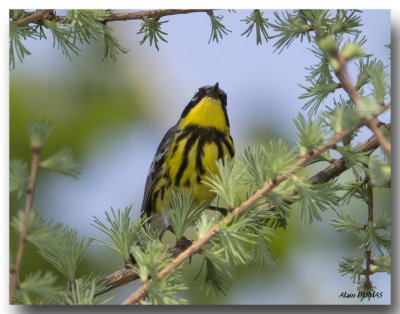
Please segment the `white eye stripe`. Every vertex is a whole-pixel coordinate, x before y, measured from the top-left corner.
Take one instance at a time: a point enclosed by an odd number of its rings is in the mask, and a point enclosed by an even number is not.
[[[193,102],[194,100],[195,102],[196,98],[197,100],[200,94],[200,89],[198,89],[195,93],[192,99]]]

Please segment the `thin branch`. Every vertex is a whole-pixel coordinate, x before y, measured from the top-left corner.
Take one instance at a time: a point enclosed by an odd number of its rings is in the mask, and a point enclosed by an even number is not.
[[[54,10],[55,9],[46,9],[44,10],[38,10],[35,12],[21,19],[19,19],[15,21],[14,22],[17,27],[22,27],[27,25],[30,23],[37,22],[48,18]]]
[[[232,218],[236,217],[249,210],[259,199],[264,197],[276,187],[288,178],[285,176],[279,176],[257,191],[248,199],[231,211],[218,223],[211,228],[209,232],[196,240],[184,251],[177,256],[174,260],[158,273],[157,277],[160,281],[162,279],[175,269],[187,259],[202,250],[206,243],[217,234],[220,228],[232,221]],[[363,121],[357,126],[345,131],[338,132],[329,140],[327,144],[321,145],[311,151],[306,155],[301,156],[298,161],[293,167],[293,171],[306,165],[323,152],[333,147],[338,142],[353,132],[354,130],[359,128],[364,125],[368,121]],[[122,304],[127,305],[136,303],[147,295],[147,287],[151,279],[150,279],[128,297]],[[381,108],[380,113],[387,108]]]
[[[373,221],[373,186],[371,180],[369,176],[367,176],[367,186],[368,198],[367,202],[368,208],[368,223],[374,222]]]
[[[338,176],[342,173],[347,169],[344,158],[342,158],[335,161],[329,166],[316,174],[308,180],[313,184],[323,183],[327,181],[333,178]],[[372,152],[380,146],[377,136],[373,134],[367,141],[355,148],[354,153],[359,153]],[[391,129],[391,124],[378,123],[377,127],[381,130],[387,130]]]
[[[367,184],[367,198],[366,202],[368,207],[368,221],[367,226],[371,226],[373,222],[373,186],[370,178],[367,174],[366,178]],[[368,291],[372,289],[372,284],[370,279],[370,275],[372,274],[370,267],[373,262],[371,256],[371,250],[367,250],[366,252],[365,250],[366,263],[366,267],[363,272],[364,276],[365,274],[364,288],[368,290]]]
[[[358,91],[357,89],[352,83],[347,71],[346,65],[347,61],[339,52],[340,51],[336,50],[332,53],[339,63],[339,67],[337,71],[335,73],[341,84],[341,85],[345,91],[349,94],[350,98],[357,104],[361,101],[361,96]]]
[[[122,286],[131,282],[138,279],[138,276],[133,272],[132,268],[128,267],[124,267],[123,269],[118,270],[113,273],[106,276],[102,281],[106,285],[107,289],[99,293],[98,295],[102,294],[111,290],[118,287]],[[344,172],[347,168],[343,157],[335,161],[329,166],[316,174],[308,180],[313,184],[323,183],[338,176]],[[365,142],[357,147],[354,151],[356,153],[372,152],[379,147],[378,141],[375,135],[373,135]],[[381,123],[378,127],[383,130],[391,128],[391,124],[387,124]],[[172,255],[176,256],[178,255],[184,250],[183,249],[175,251],[177,253]],[[274,211],[276,208],[269,206],[268,210]],[[261,204],[260,208],[268,208]],[[223,212],[224,217],[227,213],[227,211]],[[211,209],[216,210],[215,207]]]
[[[367,125],[375,135],[376,135],[380,145],[384,150],[388,156],[391,156],[391,145],[386,139],[383,135],[382,133],[377,126],[378,124],[378,122],[376,118],[370,120]]]
[[[123,269],[118,270],[111,274],[106,276],[102,279],[100,283],[104,285],[107,288],[96,294],[95,296],[98,296],[107,292],[111,290],[127,284],[140,278],[136,273],[135,273],[131,267],[127,265]],[[177,243],[174,247],[172,247],[167,251],[175,257],[177,256],[189,247],[192,242],[188,240],[186,241]]]
[[[125,266],[124,268],[120,269],[109,275],[105,276],[103,280],[101,280],[101,283],[107,288],[100,292],[95,295],[96,297],[107,292],[111,290],[127,284],[140,278],[139,277],[130,266]]]
[[[105,20],[106,22],[117,21],[136,20],[140,19],[142,20],[148,18],[154,18],[158,19],[164,16],[184,14],[202,12],[209,13],[212,9],[161,9],[159,10],[147,11],[143,11],[124,13],[119,13],[113,14]]]
[[[31,171],[27,189],[27,195],[25,203],[24,212],[24,216],[22,228],[20,232],[15,262],[11,272],[10,291],[9,300],[10,305],[14,297],[16,291],[18,287],[18,283],[19,273],[25,247],[28,228],[33,201],[36,182],[38,172],[40,165],[40,147],[33,147],[32,150]]]
[[[158,10],[144,11],[130,12],[118,13],[112,14],[103,21],[106,22],[120,21],[135,20],[143,20],[149,18],[153,18],[158,19],[165,16],[178,15],[183,14],[196,13],[203,12],[209,14],[214,10],[210,9],[160,9]],[[24,18],[15,21],[16,26],[20,27],[32,23],[40,21],[44,19],[54,19],[59,22],[66,24],[70,23],[70,19],[66,16],[61,16],[50,14],[55,11],[52,9],[50,10],[39,10],[31,14]]]
[[[354,103],[359,104],[362,98],[360,94],[355,85],[353,85],[348,74],[346,66],[347,60],[342,56],[336,48],[335,50],[331,52],[332,56],[338,60],[339,64],[339,68],[335,73],[340,82],[340,83],[343,88],[354,102]],[[384,150],[389,157],[391,156],[391,145],[385,138],[377,126],[378,122],[377,118],[373,118],[366,124],[375,135],[376,135],[380,145]]]

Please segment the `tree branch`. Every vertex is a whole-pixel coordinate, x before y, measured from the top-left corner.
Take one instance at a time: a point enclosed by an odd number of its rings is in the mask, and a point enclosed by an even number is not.
[[[119,270],[118,270],[111,274],[106,276],[100,283],[104,284],[105,288],[107,289],[103,290],[95,295],[96,297],[107,292],[111,290],[127,284],[138,279],[139,279],[138,275],[134,272],[132,268],[128,266],[125,266],[125,267]]]
[[[104,21],[106,22],[117,21],[136,20],[140,19],[142,20],[148,18],[154,18],[158,19],[165,16],[184,14],[202,12],[209,13],[213,10],[209,9],[161,9],[159,10],[147,11],[143,11],[124,13],[119,13],[113,14]]]
[[[177,256],[174,260],[158,273],[157,277],[160,281],[162,279],[175,269],[187,259],[202,250],[205,244],[218,233],[219,229],[230,222],[234,217],[238,216],[247,211],[261,198],[265,196],[276,187],[288,178],[285,176],[279,176],[257,191],[249,198],[240,205],[231,211],[218,223],[211,228],[209,232],[196,240],[184,251]],[[327,144],[320,145],[311,151],[306,155],[301,156],[298,161],[294,166],[293,171],[306,165],[323,152],[335,146],[335,144],[350,134],[355,130],[366,124],[367,121],[363,121],[355,127],[344,131],[338,132],[329,140]],[[136,303],[147,295],[147,289],[148,285],[151,281],[151,278],[148,282],[144,283],[121,304],[127,305]],[[379,114],[387,108],[381,108]]]
[[[125,267],[110,274],[105,277],[102,281],[105,285],[107,289],[103,291],[98,294],[99,295],[138,279],[138,277],[130,267]],[[322,170],[310,178],[309,181],[313,184],[323,183],[338,176],[348,169],[345,164],[344,157],[335,161],[328,167]],[[367,141],[357,147],[354,152],[357,153],[371,152],[379,147],[379,144],[376,136],[372,135]],[[391,128],[391,124],[380,123],[378,127],[383,130],[389,129]],[[183,251],[182,247],[181,249],[176,250],[173,256],[177,256]],[[275,211],[275,207],[271,207],[267,210]],[[260,206],[260,208],[265,208],[265,206]],[[227,211],[222,214],[226,215]]]
[[[141,20],[149,18],[153,18],[158,19],[165,16],[177,15],[184,14],[204,12],[204,13],[211,14],[214,9],[159,9],[159,10],[128,12],[111,14],[109,17],[104,20],[104,22],[122,21],[133,20]],[[70,23],[68,16],[63,16],[53,15],[54,9],[49,9],[47,10],[39,10],[21,19],[15,21],[16,26],[20,27],[25,26],[30,23],[41,21],[41,20],[50,18],[62,23],[66,24]]]
[[[371,180],[369,176],[370,175],[366,175],[367,187],[367,198],[366,202],[368,207],[368,221],[367,225],[368,227],[372,225],[373,223],[373,188]],[[366,252],[365,250],[366,263],[366,267],[363,272],[365,276],[365,280],[363,284],[365,289],[369,292],[372,288],[372,284],[370,279],[370,275],[372,274],[370,267],[373,262],[371,256],[371,250],[367,250]]]
[[[383,135],[382,133],[377,126],[378,122],[379,121],[375,118],[373,119],[372,119],[368,122],[368,126],[375,135],[376,135],[380,145],[384,150],[388,156],[391,156],[391,145],[386,139]]]
[[[342,158],[335,161],[329,166],[310,178],[311,183],[314,184],[323,183],[333,178],[338,176],[342,173],[347,169],[344,158]],[[371,152],[379,147],[379,142],[377,136],[373,134],[367,141],[355,148],[354,153],[358,153]],[[387,130],[391,129],[391,124],[378,123],[377,128],[383,130]]]
[[[14,22],[17,27],[22,27],[27,25],[30,23],[36,22],[40,21],[44,19],[47,19],[54,10],[55,9],[47,9],[43,10],[38,10],[35,12],[21,19],[19,19]]]
[[[357,104],[361,101],[361,96],[356,88],[352,83],[348,74],[346,66],[347,60],[340,54],[338,50],[336,50],[332,53],[339,63],[339,67],[337,71],[335,73],[340,82],[341,86],[349,95],[352,100]]]
[[[38,172],[40,165],[40,147],[33,147],[32,150],[31,171],[27,189],[27,195],[25,203],[24,212],[24,216],[22,228],[20,232],[15,262],[11,272],[10,291],[9,300],[10,305],[15,295],[15,293],[18,287],[18,283],[19,273],[25,247],[28,228],[33,201],[36,182]]]
[[[127,265],[123,269],[118,270],[111,274],[104,277],[104,278],[100,283],[105,285],[106,289],[96,294],[95,296],[98,296],[118,287],[122,286],[138,279],[139,279],[138,275],[135,273],[131,267]],[[191,245],[193,241],[188,240],[179,242],[174,246],[167,250],[174,257],[178,256],[181,253]]]
[[[339,64],[339,68],[335,73],[340,82],[340,83],[343,88],[354,102],[354,103],[359,104],[362,98],[357,89],[352,83],[348,74],[346,66],[347,60],[342,56],[336,48],[335,50],[331,52],[332,56],[338,60]],[[380,130],[377,128],[378,120],[375,118],[373,118],[366,123],[366,124],[370,129],[376,136],[378,140],[380,145],[384,150],[389,157],[391,156],[391,144],[387,142]]]

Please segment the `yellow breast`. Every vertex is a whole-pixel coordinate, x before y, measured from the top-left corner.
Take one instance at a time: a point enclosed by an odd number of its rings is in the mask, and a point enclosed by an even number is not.
[[[217,160],[227,155],[231,158],[234,154],[234,150],[233,143],[230,136],[228,123],[226,113],[223,108],[220,100],[209,97],[205,97],[197,104],[177,123],[180,131],[176,133],[174,138],[166,156],[165,166],[161,177],[154,188],[154,197],[153,201],[156,213],[163,210],[163,203],[167,202],[171,199],[172,192],[181,189],[192,192],[196,203],[203,202],[204,206],[208,206],[215,197],[214,193],[210,192],[208,186],[202,183],[205,178],[210,172],[216,174],[218,170],[216,163]]]

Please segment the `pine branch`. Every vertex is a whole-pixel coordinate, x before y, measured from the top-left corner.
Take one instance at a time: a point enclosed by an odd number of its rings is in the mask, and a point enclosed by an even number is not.
[[[141,20],[149,18],[153,18],[158,19],[162,17],[167,16],[203,12],[208,13],[214,10],[210,9],[158,9],[160,10],[143,11],[119,13],[112,14],[104,19],[104,22],[122,21],[133,20]],[[47,10],[39,10],[21,19],[14,21],[16,26],[20,27],[36,22],[41,21],[45,19],[54,19],[59,22],[68,23],[70,19],[66,16],[52,15],[55,9],[51,9]]]
[[[371,249],[365,251],[366,262],[366,266],[363,272],[364,276],[365,274],[365,279],[363,283],[362,282],[363,288],[367,291],[371,291],[372,287],[372,283],[370,279],[370,275],[372,274],[370,267],[373,263],[373,261],[371,257]],[[374,209],[373,206],[373,188],[370,177],[367,174],[367,189],[368,197],[366,202],[368,207],[368,227],[373,225],[373,213]]]
[[[249,37],[255,27],[256,39],[256,43],[261,45],[262,43],[262,39],[263,37],[266,42],[268,42],[269,36],[266,29],[269,28],[268,21],[268,19],[263,17],[263,13],[258,9],[254,9],[251,14],[241,21],[245,22],[248,26],[248,27],[241,35],[245,35]]]
[[[100,295],[111,290],[119,287],[129,283],[138,279],[140,277],[135,273],[131,267],[127,265],[123,269],[118,270],[113,273],[106,276],[101,280],[101,284],[103,284],[107,289],[103,290],[95,295],[96,296]],[[187,240],[185,241],[178,241],[176,245],[167,251],[174,257],[176,257],[185,250],[186,250],[191,243],[191,242]]]
[[[344,158],[333,161],[331,165],[319,172],[308,180],[312,181],[310,182],[313,184],[323,183],[333,178],[338,176],[342,173],[347,169]],[[377,136],[373,134],[367,141],[355,148],[354,153],[356,154],[368,152],[372,152],[379,147],[379,142]],[[386,124],[380,122],[376,125],[381,131],[391,129],[391,124]]]
[[[106,276],[102,279],[100,283],[105,285],[106,289],[96,294],[95,296],[97,296],[107,292],[111,290],[127,284],[140,278],[139,277],[130,266],[125,266],[125,267],[110,274]]]
[[[38,10],[35,12],[21,19],[19,19],[14,22],[17,27],[22,27],[27,25],[30,23],[41,21],[49,18],[51,13],[55,10],[53,9],[46,9],[44,10]]]
[[[221,39],[222,39],[224,35],[228,35],[229,32],[232,32],[224,26],[221,22],[223,16],[215,16],[213,11],[211,10],[210,10],[206,13],[209,15],[211,23],[211,31],[209,40],[208,44],[212,41],[216,41],[218,43],[220,38]]]
[[[19,179],[16,181],[27,182],[26,193],[26,198],[24,208],[23,217],[14,219],[16,228],[19,233],[19,237],[15,261],[10,273],[10,289],[9,300],[11,304],[16,296],[17,289],[23,289],[23,284],[19,284],[19,274],[24,252],[26,242],[30,241],[40,248],[40,237],[43,241],[43,235],[47,233],[46,237],[50,236],[51,232],[59,231],[63,225],[56,225],[50,228],[51,222],[46,225],[35,217],[32,213],[32,208],[37,178],[39,170],[43,168],[40,156],[43,145],[45,141],[54,128],[47,122],[43,121],[28,124],[28,129],[30,144],[32,155],[31,161],[30,176],[25,180]],[[53,170],[66,170],[65,165],[71,165],[72,154],[64,154],[60,156],[62,162],[56,158],[52,157],[53,163],[62,168],[53,167]],[[45,247],[50,249],[51,245]],[[35,239],[35,230],[37,233]]]
[[[80,51],[80,47],[77,43],[90,43],[103,37],[104,47],[104,55],[103,60],[108,58],[115,62],[118,54],[126,54],[129,50],[121,46],[118,41],[112,34],[111,28],[107,24],[108,22],[134,20],[141,20],[142,22],[138,34],[143,34],[143,39],[139,42],[142,44],[147,41],[152,44],[159,50],[158,44],[159,40],[167,42],[165,38],[166,32],[162,31],[161,25],[169,21],[164,21],[160,22],[159,19],[165,16],[202,12],[206,13],[210,16],[212,23],[212,28],[213,40],[217,40],[229,31],[218,21],[222,18],[214,16],[212,9],[167,9],[119,13],[112,14],[112,10],[69,10],[65,16],[57,15],[55,9],[50,10],[38,10],[34,12],[28,12],[24,10],[10,10],[10,69],[15,69],[15,56],[16,54],[21,63],[26,55],[30,55],[30,51],[26,48],[21,40],[28,37],[36,39],[47,39],[43,29],[49,29],[53,35],[54,42],[64,55],[71,59],[71,52],[78,55]]]
[[[102,281],[106,287],[106,289],[98,294],[99,295],[124,285],[125,285],[139,278],[130,267],[125,267],[117,271],[104,277]],[[348,169],[343,158],[333,161],[331,165],[312,176],[309,180],[312,184],[317,184],[326,182],[338,176]],[[367,141],[355,148],[354,153],[372,152],[379,147],[379,143],[375,135],[372,135]],[[176,246],[169,251],[173,256],[177,256],[184,251],[185,248]],[[391,129],[391,124],[380,123],[377,127],[383,130]],[[274,211],[276,207],[269,207],[269,211]],[[266,207],[260,205],[260,209]],[[227,214],[226,209],[223,215]]]
[[[158,19],[165,16],[184,14],[202,12],[208,13],[212,11],[211,9],[159,9],[161,10],[143,11],[125,13],[121,13],[113,14],[104,21],[106,22],[117,21],[136,20],[140,19],[153,18]]]
[[[22,228],[20,232],[19,237],[17,251],[16,255],[15,262],[12,268],[11,273],[10,289],[9,302],[11,303],[14,297],[18,284],[19,273],[23,256],[27,236],[28,228],[33,201],[36,182],[37,177],[40,166],[40,153],[41,149],[40,146],[33,146],[32,151],[31,170],[29,182],[28,181],[27,195],[24,208],[24,218]]]
[[[262,188],[257,191],[249,198],[240,205],[228,213],[220,222],[215,225],[205,234],[193,242],[186,250],[181,253],[168,265],[158,273],[157,280],[161,280],[181,265],[184,261],[202,250],[205,245],[214,237],[216,236],[220,229],[230,223],[232,219],[248,211],[260,199],[266,196],[275,188],[287,179],[289,177],[280,175],[271,181]],[[327,144],[322,144],[312,150],[307,154],[300,157],[293,167],[293,171],[306,165],[318,156],[325,151],[334,147],[337,143],[357,129],[366,124],[368,120],[364,120],[354,127],[343,131],[336,132],[334,136],[329,140]],[[148,283],[152,280],[149,280],[129,296],[122,304],[127,305],[137,303],[147,295],[147,291]],[[382,112],[387,108],[381,108],[377,114]]]
[[[385,138],[382,133],[377,126],[377,120],[376,118],[371,120],[368,124],[368,126],[371,130],[376,136],[378,140],[380,145],[384,150],[388,156],[391,156],[391,145]]]
[[[346,64],[348,59],[344,55],[338,51],[337,47],[336,47],[330,51],[331,56],[337,60],[338,65],[336,69],[334,69],[336,75],[340,82],[343,89],[347,92],[350,97],[356,104],[360,104],[362,101],[362,97],[354,84],[351,81],[347,71]],[[370,118],[366,124],[376,136],[378,140],[380,145],[384,150],[389,157],[391,156],[391,145],[384,137],[380,130],[375,126],[378,124],[378,120],[375,118]]]
[[[361,96],[356,88],[352,83],[348,74],[346,66],[347,60],[336,48],[335,50],[331,52],[332,56],[338,61],[339,65],[338,69],[334,69],[335,73],[341,84],[344,90],[348,93],[350,97],[356,104],[360,103],[361,99]]]

